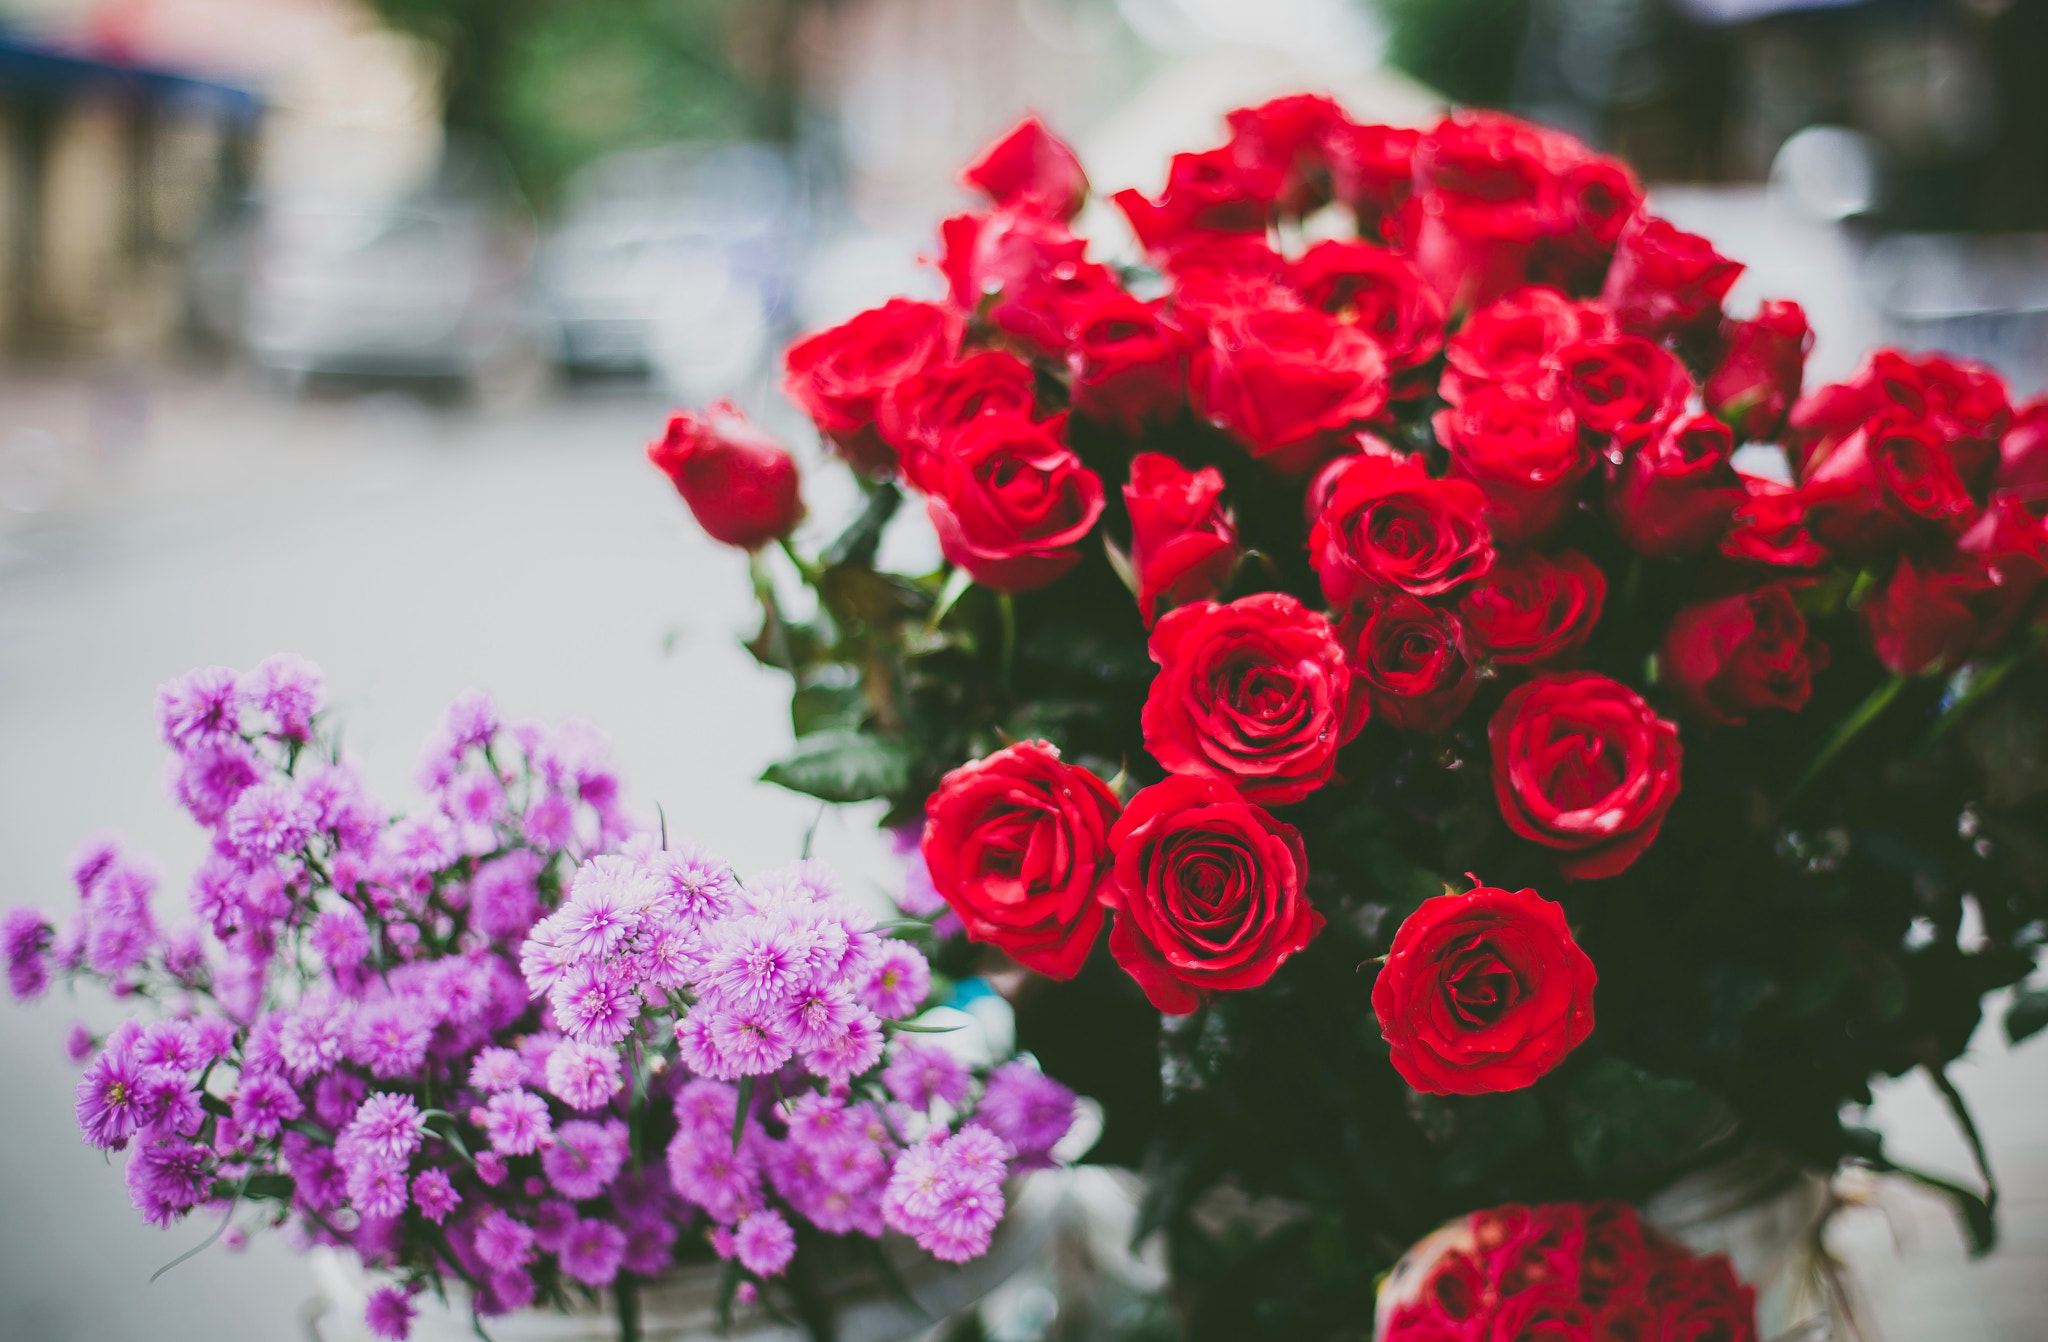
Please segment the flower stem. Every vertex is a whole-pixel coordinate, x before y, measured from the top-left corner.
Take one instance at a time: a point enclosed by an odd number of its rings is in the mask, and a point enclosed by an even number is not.
[[[1883,712],[1906,684],[1907,677],[1894,675],[1876,688],[1837,728],[1824,747],[1809,765],[1786,795],[1783,805],[1788,808],[1857,735]]]

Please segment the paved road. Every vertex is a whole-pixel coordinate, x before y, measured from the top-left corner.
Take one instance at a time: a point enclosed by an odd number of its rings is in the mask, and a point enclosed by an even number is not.
[[[295,649],[321,662],[348,720],[348,738],[387,799],[409,798],[412,754],[449,695],[473,684],[491,689],[514,715],[588,716],[611,730],[630,794],[749,869],[787,859],[814,813],[800,800],[748,782],[785,742],[780,687],[734,646],[747,617],[742,561],[703,540],[637,456],[662,407],[620,394],[559,398],[511,417],[428,410],[396,398],[292,401],[226,383],[176,381],[117,387],[48,380],[0,385],[0,504],[45,509],[0,517],[0,901],[66,906],[65,868],[79,837],[112,823],[164,861],[172,900],[199,853],[198,836],[164,797],[150,710],[153,686],[194,663],[249,665],[276,649]],[[275,1237],[235,1255],[214,1250],[149,1286],[149,1273],[204,1233],[148,1231],[130,1212],[118,1170],[77,1142],[67,1102],[75,1074],[60,1052],[69,1020],[106,1017],[99,1003],[57,997],[0,1015],[0,1337],[23,1342],[277,1342],[295,1336],[310,1277]],[[2008,1188],[2008,1252],[1971,1267],[1943,1211],[1896,1190],[1883,1193],[1902,1240],[1873,1212],[1839,1227],[1891,1341],[2039,1338],[2048,1299],[2048,1045],[2006,1056],[1987,1032],[1956,1078],[1974,1096]],[[1967,1162],[1927,1088],[1912,1082],[1887,1090],[1879,1116],[1907,1155],[1961,1173]],[[879,875],[886,860],[858,824],[832,819],[821,832],[820,853]],[[818,513],[834,510],[827,479],[810,493]]]

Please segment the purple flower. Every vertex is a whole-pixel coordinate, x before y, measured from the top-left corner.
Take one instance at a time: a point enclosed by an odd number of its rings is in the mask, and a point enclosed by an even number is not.
[[[81,1062],[91,1053],[96,1046],[95,1038],[90,1029],[81,1022],[74,1022],[67,1030],[65,1038],[65,1054],[72,1062]]]
[[[29,1000],[40,995],[49,984],[48,952],[56,929],[39,911],[29,908],[17,908],[9,911],[0,925],[0,949],[6,959],[9,990],[17,1000]]]
[[[653,891],[637,865],[625,857],[603,856],[587,860],[574,875],[569,901],[549,920],[555,929],[554,941],[581,962],[613,955],[641,927],[642,913]]]
[[[812,1073],[836,1084],[844,1084],[871,1068],[881,1058],[884,1042],[881,1026],[871,1014],[863,1013],[852,1022],[840,1038],[805,1055],[804,1064]]]
[[[313,1102],[314,1116],[322,1125],[337,1130],[346,1126],[353,1118],[368,1090],[367,1083],[359,1077],[347,1072],[335,1072],[320,1077],[313,1085]]]
[[[742,890],[727,863],[693,844],[684,843],[675,848],[650,854],[645,867],[658,892],[657,898],[672,914],[690,924],[699,924],[726,917],[737,907]]]
[[[809,985],[812,973],[806,947],[799,944],[785,923],[753,917],[728,930],[724,940],[711,949],[699,986],[708,1002],[735,1012],[754,1013],[779,1010]]]
[[[805,1052],[827,1046],[844,1035],[863,1010],[844,986],[836,984],[827,989],[811,989],[790,1005],[785,1014],[784,1028],[796,1050]]]
[[[456,838],[446,819],[438,814],[400,820],[391,826],[387,836],[389,856],[398,870],[407,876],[428,876],[452,864],[458,853]]]
[[[474,1299],[476,1311],[480,1316],[495,1316],[513,1313],[532,1304],[536,1295],[535,1283],[531,1273],[524,1268],[506,1272],[493,1273],[484,1284],[484,1288]]]
[[[285,1123],[300,1117],[305,1110],[300,1097],[284,1077],[273,1072],[260,1072],[252,1075],[245,1073],[231,1103],[231,1112],[237,1126],[246,1134],[265,1139],[276,1137]]]
[[[898,1101],[920,1111],[928,1110],[935,1099],[957,1107],[965,1097],[970,1078],[966,1067],[940,1046],[903,1041],[898,1042],[895,1054],[881,1076],[884,1084]]]
[[[906,859],[903,887],[895,902],[905,915],[922,918],[941,912],[947,908],[946,902],[936,889],[921,851],[922,824],[898,828],[894,833],[895,850]]]
[[[197,744],[189,752],[170,761],[166,779],[172,797],[203,825],[212,826],[218,823],[242,792],[262,778],[262,763],[253,750],[236,738]]]
[[[528,1070],[525,1062],[515,1050],[501,1047],[486,1047],[477,1053],[470,1072],[469,1083],[474,1089],[488,1093],[496,1093],[521,1087],[526,1081]]]
[[[941,1139],[937,1136],[905,1151],[898,1159],[881,1202],[888,1226],[914,1237],[920,1246],[944,1261],[964,1262],[985,1252],[994,1229],[1006,1209],[1001,1187],[1009,1150],[999,1137],[971,1124],[956,1135]]]
[[[235,672],[227,667],[199,667],[157,688],[157,718],[164,742],[174,750],[185,754],[196,746],[213,744],[236,737],[240,730],[239,713],[240,703]]]
[[[558,1199],[550,1199],[541,1202],[533,1213],[532,1220],[537,1245],[543,1252],[556,1253],[567,1240],[577,1218],[576,1210],[572,1204]]]
[[[341,1206],[347,1197],[347,1181],[331,1147],[318,1144],[296,1132],[287,1132],[281,1144],[281,1151],[288,1171],[294,1181],[294,1203],[314,1212],[325,1212]]]
[[[373,1335],[388,1342],[402,1342],[409,1337],[416,1310],[408,1293],[400,1287],[389,1286],[377,1289],[370,1295],[365,1311],[365,1323]]]
[[[475,1171],[480,1180],[488,1186],[494,1188],[503,1184],[509,1173],[505,1158],[496,1151],[487,1150],[477,1153],[475,1160]]]
[[[617,1052],[575,1042],[566,1042],[557,1046],[549,1055],[545,1070],[546,1088],[574,1109],[585,1112],[601,1109],[625,1087]]]
[[[719,1057],[738,1075],[764,1075],[776,1070],[792,1056],[794,1050],[790,1037],[782,1022],[767,1012],[712,1011],[707,1022],[707,1034]]]
[[[474,1240],[477,1255],[486,1264],[500,1272],[522,1268],[533,1259],[535,1251],[535,1235],[531,1227],[501,1209],[493,1208],[485,1213],[477,1223]]]
[[[975,1114],[978,1121],[1016,1150],[1024,1167],[1046,1164],[1051,1150],[1071,1129],[1077,1111],[1074,1093],[1061,1083],[1046,1076],[1029,1063],[1021,1060],[999,1066],[989,1076]]]
[[[416,1073],[423,1064],[432,1035],[431,1023],[422,1019],[419,1007],[405,1000],[389,1000],[365,1008],[357,1014],[351,1032],[350,1057],[380,1078],[396,1078]]]
[[[794,1233],[786,1221],[775,1210],[763,1208],[747,1215],[734,1230],[734,1245],[739,1262],[749,1271],[763,1277],[779,1275],[787,1266],[796,1251]]]
[[[549,989],[549,1000],[561,1028],[578,1040],[613,1046],[626,1038],[641,1008],[639,991],[617,970],[603,964],[572,968]]]
[[[365,1218],[394,1218],[403,1214],[409,1202],[406,1166],[401,1160],[396,1162],[367,1151],[356,1151],[344,1154],[337,1147],[338,1157],[342,1163],[349,1203]]]
[[[364,1100],[347,1130],[347,1135],[375,1155],[403,1164],[422,1146],[424,1121],[414,1100],[407,1094],[377,1093]]]
[[[148,1224],[161,1228],[169,1226],[204,1199],[211,1175],[211,1159],[206,1149],[186,1141],[173,1140],[140,1147],[130,1159],[126,1176],[132,1204]]]
[[[247,861],[297,852],[312,834],[319,821],[319,807],[301,795],[289,780],[253,785],[242,792],[226,812],[223,827],[227,840]]]
[[[882,942],[859,989],[861,1003],[884,1019],[903,1019],[915,1013],[922,1005],[929,991],[930,969],[925,957],[915,948],[900,940],[888,939]]]
[[[310,947],[333,970],[350,970],[367,960],[372,949],[372,941],[365,919],[354,907],[345,907],[323,911],[316,920],[308,939]]]
[[[549,1183],[565,1197],[580,1202],[597,1196],[617,1177],[629,1153],[626,1125],[615,1120],[604,1124],[578,1120],[565,1123],[555,1132],[556,1143],[541,1154],[542,1169]]]
[[[575,1223],[557,1256],[562,1272],[585,1285],[596,1287],[610,1284],[616,1277],[626,1252],[626,1235],[620,1227],[601,1219],[584,1217]]]
[[[666,1271],[673,1259],[673,1247],[678,1236],[676,1226],[658,1222],[635,1224],[627,1228],[627,1245],[622,1264],[626,1270],[651,1280]]]
[[[459,824],[475,827],[490,827],[502,817],[506,808],[504,789],[496,775],[487,769],[473,769],[461,772],[450,781],[444,792],[443,803],[446,813]]]
[[[134,862],[120,861],[111,866],[98,880],[88,908],[87,960],[96,973],[111,977],[141,962],[158,939],[149,903],[158,882],[154,870]]]
[[[483,690],[472,688],[458,694],[444,712],[441,729],[447,738],[463,748],[486,745],[499,729],[500,717],[490,696]]]
[[[673,1138],[666,1154],[673,1188],[685,1199],[702,1208],[715,1220],[727,1224],[759,1202],[761,1168],[752,1144],[744,1141],[735,1152],[729,1133],[706,1133],[683,1128]]]
[[[100,834],[87,839],[74,857],[71,874],[75,886],[81,898],[89,898],[99,878],[121,855],[121,844],[117,837],[109,834]]]
[[[325,686],[324,676],[316,665],[294,654],[280,653],[267,658],[239,680],[240,695],[272,719],[274,735],[283,740],[303,741],[309,738],[313,719],[323,706]]]
[[[540,848],[555,850],[565,848],[574,837],[575,816],[572,803],[558,794],[549,793],[529,808],[523,824],[523,835],[527,841]]]
[[[447,1217],[462,1201],[447,1173],[439,1168],[431,1168],[415,1176],[412,1182],[412,1201],[423,1217],[437,1225],[444,1223]]]
[[[509,942],[524,937],[540,913],[536,881],[546,862],[540,854],[522,848],[480,865],[470,885],[471,923],[496,940]]]
[[[550,1135],[551,1123],[545,1102],[538,1096],[523,1090],[513,1090],[493,1095],[485,1105],[471,1110],[471,1122],[484,1131],[494,1150],[505,1156],[530,1155],[540,1148]]]
[[[342,1060],[348,1032],[346,1018],[341,1012],[319,1002],[305,1003],[288,1015],[277,1037],[278,1055],[295,1081],[302,1082],[331,1070]]]

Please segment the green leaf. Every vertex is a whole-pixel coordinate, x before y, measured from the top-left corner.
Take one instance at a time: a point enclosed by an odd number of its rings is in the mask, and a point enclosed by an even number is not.
[[[1533,1091],[1526,1089],[1505,1094],[1457,1099],[1453,1104],[1453,1134],[1438,1170],[1439,1184],[1448,1192],[1474,1185],[1521,1151],[1543,1139],[1545,1125],[1541,1107]]]
[[[1346,810],[1331,822],[1326,831],[1332,858],[1352,879],[1371,886],[1369,893],[1389,905],[1395,924],[1427,899],[1443,893],[1445,884],[1440,874],[1405,858],[1385,837],[1390,827],[1384,815],[1373,805],[1362,803]]]
[[[1685,1162],[1733,1134],[1739,1122],[1734,1111],[1723,1099],[1688,1079],[1656,1076],[1615,1057],[1594,1061],[1567,1085],[1561,1112],[1574,1161],[1585,1174],[1596,1179],[1628,1179],[1654,1174]]]
[[[858,728],[865,711],[865,702],[859,685],[811,684],[795,689],[791,699],[791,718],[794,731],[799,738],[826,730]]]
[[[1841,722],[1822,749],[1810,763],[1786,795],[1784,805],[1789,806],[1868,725],[1881,715],[1907,683],[1906,677],[1895,675],[1877,686],[1866,699]]]
[[[820,558],[823,565],[829,567],[849,564],[863,566],[871,564],[878,549],[883,531],[902,503],[902,493],[892,482],[872,487],[862,513],[826,548]]]
[[[746,1122],[751,1112],[756,1083],[756,1076],[748,1075],[741,1078],[738,1089],[735,1117],[732,1130],[732,1145],[735,1152],[739,1150],[742,1142]]]
[[[2017,1045],[2048,1026],[2048,988],[2022,986],[2017,990],[2004,1018],[2004,1027],[2009,1043]]]
[[[816,585],[820,599],[840,626],[855,625],[873,629],[888,629],[911,617],[922,616],[931,598],[909,580],[853,565],[837,565],[823,571]]]
[[[848,803],[889,796],[908,786],[912,754],[904,745],[854,731],[837,729],[813,733],[800,739],[793,754],[765,769],[761,779],[831,803]]]

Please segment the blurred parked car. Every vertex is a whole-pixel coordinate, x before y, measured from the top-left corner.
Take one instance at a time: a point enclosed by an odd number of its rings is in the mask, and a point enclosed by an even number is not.
[[[729,391],[757,366],[785,312],[805,217],[799,186],[784,155],[766,146],[678,144],[612,155],[584,168],[567,186],[558,224],[545,240],[536,272],[538,302],[558,363],[569,371],[650,374],[674,390],[698,397]]]
[[[286,374],[450,379],[476,385],[531,357],[536,340],[524,290],[533,246],[533,221],[502,167],[479,153],[452,151],[429,187],[400,199],[308,197],[263,202],[246,244],[240,340],[258,366]]]

